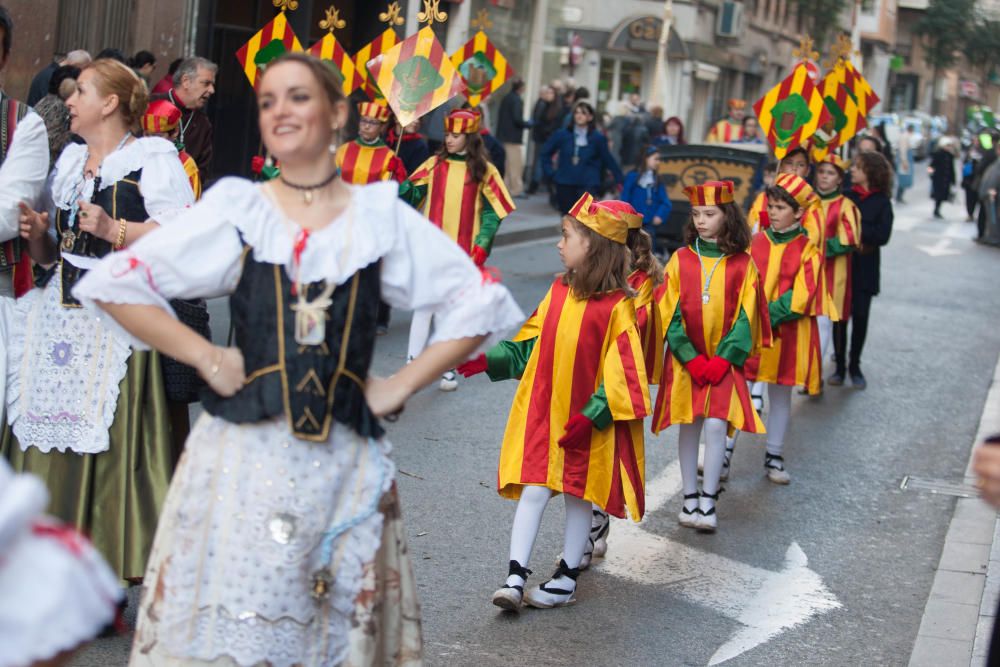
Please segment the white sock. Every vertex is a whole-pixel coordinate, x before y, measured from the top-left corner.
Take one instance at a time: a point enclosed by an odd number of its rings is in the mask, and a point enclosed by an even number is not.
[[[579,567],[583,554],[589,542],[592,512],[591,503],[571,495],[564,493],[566,514],[564,537],[563,559],[569,568],[575,568]]]
[[[416,358],[424,349],[430,336],[432,321],[432,313],[428,311],[418,310],[413,312],[408,343],[408,359]]]
[[[682,486],[684,495],[698,493],[697,476],[699,441],[703,422],[703,418],[696,418],[692,424],[679,424],[678,441],[678,460],[682,475]]]
[[[816,317],[818,326],[820,339],[821,357],[821,363],[826,357],[829,344],[832,339],[832,332],[833,322],[828,316],[820,315]]]
[[[727,427],[727,421],[716,418],[705,418],[704,425],[706,449],[703,470],[703,480],[702,489],[705,494],[713,495],[717,493],[720,485],[720,477],[725,455]]]
[[[767,453],[776,456],[782,456],[784,439],[790,419],[792,391],[793,387],[784,385],[770,384],[768,387],[769,409],[766,428],[767,432]]]
[[[524,486],[516,510],[511,532],[510,550],[509,559],[516,561],[523,567],[527,568],[533,547],[544,511],[552,493],[548,488],[539,486]],[[510,575],[505,583],[509,586],[519,585],[523,586],[525,580],[517,575]]]

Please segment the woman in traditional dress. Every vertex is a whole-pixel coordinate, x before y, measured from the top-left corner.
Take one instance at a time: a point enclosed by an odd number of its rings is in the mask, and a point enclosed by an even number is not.
[[[172,144],[161,138],[135,138],[133,134],[146,107],[146,87],[130,68],[105,58],[86,66],[79,77],[77,90],[68,100],[72,130],[86,142],[66,146],[50,177],[51,209],[41,214],[22,205],[21,232],[35,263],[52,268],[40,287],[18,301],[12,324],[9,357],[7,413],[15,438],[5,437],[1,448],[15,470],[34,473],[46,481],[51,497],[49,512],[86,533],[122,580],[139,580],[143,575],[157,520],[179,452],[172,441],[160,358],[157,354],[133,351],[126,337],[107,328],[107,319],[82,309],[70,291],[99,258],[125,248],[193,202],[193,192]]]
[[[474,352],[488,334],[514,326],[524,317],[504,287],[483,277],[464,251],[397,197],[395,182],[352,187],[341,180],[331,158],[348,112],[339,81],[325,63],[305,54],[291,52],[270,63],[258,90],[261,135],[268,150],[282,165],[280,177],[259,185],[239,178],[224,178],[170,227],[95,267],[74,293],[88,305],[97,303],[139,340],[197,368],[210,387],[202,402],[207,412],[194,425],[168,496],[146,575],[131,662],[135,665],[417,665],[421,659],[420,617],[393,480],[394,469],[378,418],[399,413],[410,394]],[[369,377],[380,297],[394,307],[432,311],[438,320],[434,336],[423,353],[388,379]],[[168,299],[230,294],[236,347],[216,347],[170,316]]]

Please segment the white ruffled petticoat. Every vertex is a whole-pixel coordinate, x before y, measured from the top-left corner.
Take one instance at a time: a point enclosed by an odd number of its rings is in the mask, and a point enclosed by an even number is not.
[[[388,443],[364,439],[348,428],[336,423],[328,443],[308,443],[291,436],[283,419],[241,426],[205,414],[195,425],[172,483],[150,558],[133,651],[134,662],[151,653],[207,661],[227,656],[242,666],[266,662],[274,667],[339,664],[347,657],[351,621],[366,565],[373,561],[380,544],[383,516],[378,510],[379,501],[392,485],[395,467],[388,458]],[[313,574],[326,562],[332,562],[333,583],[328,597],[318,603],[313,596]],[[337,537],[325,545],[323,536],[332,531]]]
[[[7,385],[7,414],[22,451],[34,446],[44,452],[70,450],[83,454],[104,452],[109,448],[109,430],[113,422],[119,393],[119,385],[126,372],[131,349],[123,336],[104,326],[106,319],[82,308],[66,308],[61,305],[61,277],[58,270],[44,289],[34,289],[15,303],[8,326],[9,339]]]

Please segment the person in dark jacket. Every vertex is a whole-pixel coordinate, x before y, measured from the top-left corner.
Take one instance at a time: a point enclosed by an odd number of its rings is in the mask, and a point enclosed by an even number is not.
[[[536,102],[532,114],[531,142],[532,150],[531,179],[527,190],[529,194],[535,194],[543,180],[543,171],[540,156],[541,149],[552,134],[559,129],[559,123],[563,115],[561,98],[557,95],[551,86],[543,86],[540,92],[539,98]]]
[[[673,206],[667,195],[665,187],[658,177],[660,159],[657,147],[649,146],[644,150],[643,155],[634,169],[625,176],[623,189],[620,199],[630,204],[643,218],[643,229],[651,236],[653,253],[659,254],[657,230],[668,218]]]
[[[514,197],[520,196],[524,192],[523,179],[524,164],[523,149],[523,140],[524,130],[531,127],[532,121],[524,121],[524,105],[522,96],[525,88],[523,80],[516,78],[512,81],[511,90],[503,98],[499,107],[496,131],[496,137],[503,147],[506,159],[506,170],[502,172],[510,194]]]
[[[213,152],[212,133],[212,124],[204,110],[208,101],[215,91],[215,83],[218,66],[207,59],[195,56],[182,61],[174,75],[174,87],[164,95],[153,95],[150,100],[167,99],[181,110],[182,114],[179,139],[180,147],[193,158],[198,167],[202,185],[209,183],[211,162]]]
[[[940,211],[941,203],[948,200],[951,195],[951,187],[956,183],[956,175],[954,167],[954,161],[955,157],[950,150],[950,140],[942,139],[938,142],[938,146],[931,156],[930,166],[932,185],[932,197],[935,203],[933,214],[935,218],[942,218]]]
[[[57,59],[37,73],[31,82],[28,96],[26,101],[29,106],[34,106],[49,93],[50,83],[52,76],[57,69],[64,66],[72,66],[80,68],[91,62],[91,55],[86,50],[75,50],[68,53],[65,57]]]
[[[847,356],[847,321],[834,322],[835,374],[828,380],[831,385],[842,385],[848,372],[855,388],[864,389],[867,383],[859,365],[866,337],[872,299],[880,292],[880,248],[889,242],[894,218],[891,196],[892,172],[888,162],[880,152],[860,152],[850,167],[853,186],[845,195],[859,207],[861,215],[861,248],[852,254],[851,339],[850,352]]]
[[[557,210],[566,214],[585,191],[597,197],[601,188],[602,176],[605,169],[611,172],[616,184],[623,184],[624,177],[618,164],[609,151],[606,138],[596,129],[594,108],[582,100],[574,105],[572,114],[573,128],[561,129],[553,134],[542,148],[541,157],[545,174],[555,182]],[[557,166],[552,166],[553,155],[558,155]]]

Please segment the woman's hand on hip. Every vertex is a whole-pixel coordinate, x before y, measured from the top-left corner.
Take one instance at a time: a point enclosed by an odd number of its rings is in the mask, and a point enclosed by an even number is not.
[[[106,241],[113,243],[117,240],[118,232],[118,223],[111,218],[101,206],[81,200],[79,204],[78,220],[80,229]]]
[[[402,410],[411,393],[409,388],[395,376],[384,378],[373,376],[369,376],[366,383],[365,395],[368,406],[374,415],[381,418],[396,415]]]
[[[230,397],[237,393],[244,385],[246,379],[244,358],[240,350],[234,347],[222,347],[211,345],[201,357],[196,369],[212,390],[219,395],[225,397]]]

